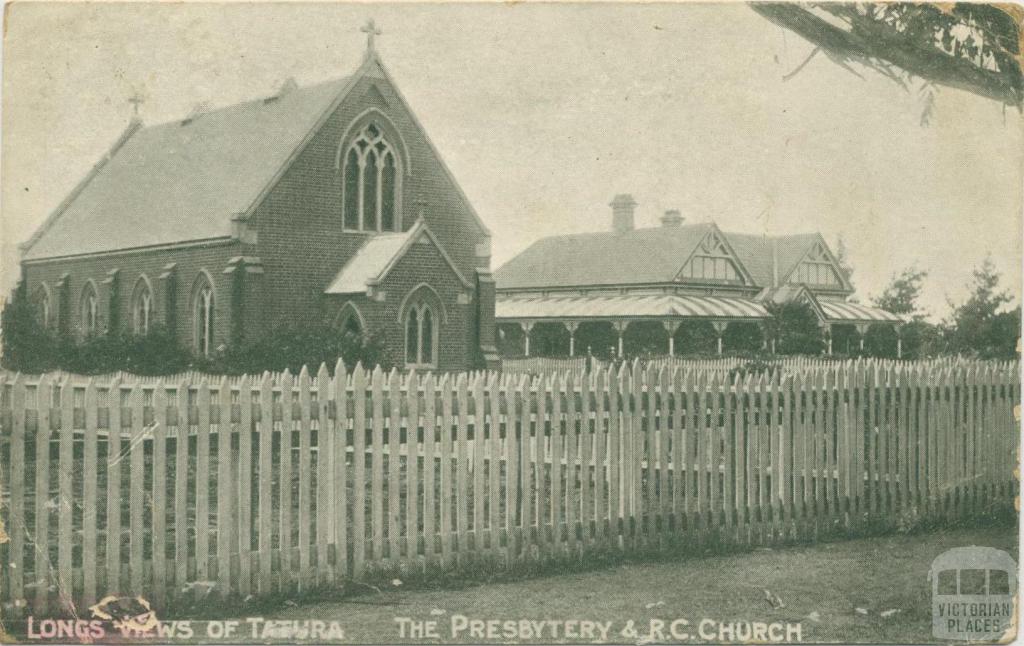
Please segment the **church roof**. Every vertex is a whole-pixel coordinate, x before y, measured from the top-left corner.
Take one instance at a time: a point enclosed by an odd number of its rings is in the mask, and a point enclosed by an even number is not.
[[[554,287],[655,284],[674,282],[684,264],[704,237],[717,226],[710,222],[674,227],[647,227],[624,232],[602,232],[566,235],[542,238],[494,272],[498,289],[540,289]],[[770,286],[773,281],[772,241],[777,240],[778,280],[783,281],[820,237],[817,233],[771,237],[748,234],[721,232],[757,286]]]
[[[434,245],[461,282],[467,287],[471,285],[444,250],[426,224],[421,218],[406,232],[379,234],[369,237],[337,274],[324,291],[328,294],[351,294],[365,292],[370,287],[384,279],[390,270],[415,242],[421,239],[425,239]]]
[[[344,78],[306,87],[291,89],[274,98],[253,100],[147,128],[134,124],[26,245],[25,260],[152,246],[231,236],[233,215],[245,214],[348,87],[350,79]]]

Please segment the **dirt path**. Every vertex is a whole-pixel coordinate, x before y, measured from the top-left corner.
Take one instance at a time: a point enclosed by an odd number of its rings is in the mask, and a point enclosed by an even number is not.
[[[264,618],[297,620],[316,619],[339,622],[349,643],[481,642],[490,643],[533,642],[591,643],[602,639],[616,643],[699,642],[729,638],[729,624],[741,633],[747,629],[743,622],[768,624],[768,639],[790,630],[789,636],[815,642],[913,643],[932,639],[928,569],[933,558],[949,548],[973,545],[997,547],[1017,558],[1016,528],[988,528],[858,540],[805,547],[759,550],[747,554],[642,565],[625,565],[588,573],[554,576],[513,583],[481,585],[455,590],[412,591],[396,588],[379,597],[369,596],[338,603],[308,604],[286,608]],[[437,638],[420,637],[403,641],[397,616],[421,622],[435,621]],[[766,599],[765,589],[777,596],[785,607],[773,607]]]

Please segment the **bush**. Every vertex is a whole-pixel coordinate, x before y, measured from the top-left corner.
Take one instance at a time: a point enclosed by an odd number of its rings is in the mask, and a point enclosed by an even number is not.
[[[87,375],[124,371],[142,375],[169,375],[192,369],[206,372],[225,374],[256,373],[288,369],[297,372],[304,364],[314,371],[324,362],[332,370],[340,356],[350,368],[360,361],[365,366],[381,365],[385,369],[392,367],[380,342],[324,325],[284,327],[248,344],[224,349],[212,357],[197,357],[165,328],[156,325],[145,336],[112,332],[96,335],[77,342],[69,337],[58,335],[40,325],[35,308],[28,297],[25,286],[21,282],[4,307],[0,319],[0,338],[3,347],[0,363],[4,369],[29,373],[39,373],[57,369]]]
[[[343,332],[329,325],[287,326],[276,329],[264,337],[253,342],[236,348],[229,348],[211,359],[197,361],[196,367],[203,371],[232,374],[257,373],[267,370],[277,372],[287,369],[297,373],[304,364],[314,371],[324,362],[332,372],[338,357],[342,358],[349,369],[359,362],[366,366],[380,366],[388,371],[392,366],[380,341],[347,331]]]
[[[2,354],[0,362],[4,368],[15,371],[30,372],[41,372],[59,367],[58,339],[56,335],[43,327],[38,320],[36,309],[29,299],[26,284],[22,280],[14,290],[10,300],[5,303],[0,319],[0,342],[2,342]]]

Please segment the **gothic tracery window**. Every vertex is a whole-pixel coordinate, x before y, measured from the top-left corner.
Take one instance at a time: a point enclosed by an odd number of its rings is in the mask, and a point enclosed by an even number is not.
[[[197,353],[203,356],[208,356],[213,348],[214,337],[215,303],[213,286],[204,275],[194,293],[193,303],[194,342]]]
[[[362,128],[348,146],[343,159],[343,190],[344,228],[351,230],[374,231],[398,231],[397,200],[399,175],[396,151],[385,137],[382,129],[372,121]]]
[[[433,309],[424,301],[420,301],[413,304],[408,308],[406,316],[406,364],[425,367],[436,367],[437,361],[437,334]]]
[[[35,303],[37,319],[43,328],[49,328],[51,320],[51,310],[50,293],[47,286],[43,283],[36,291]]]
[[[133,295],[132,307],[133,327],[134,333],[138,335],[145,335],[149,332],[153,314],[153,296],[152,291],[149,285],[144,279],[140,279]]]
[[[83,288],[80,305],[80,328],[83,336],[91,336],[97,332],[98,318],[98,296],[95,288],[92,283],[87,283]]]

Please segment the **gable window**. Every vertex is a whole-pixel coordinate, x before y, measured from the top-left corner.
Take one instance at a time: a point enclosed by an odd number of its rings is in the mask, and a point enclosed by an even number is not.
[[[343,183],[343,221],[345,229],[350,230],[385,232],[399,230],[396,204],[398,191],[398,161],[395,150],[385,137],[382,128],[371,121],[358,132],[345,152],[342,171]]]
[[[213,287],[208,278],[203,273],[194,292],[193,305],[194,346],[198,354],[208,357],[214,344],[215,301]]]
[[[153,314],[153,296],[151,288],[144,277],[139,280],[133,295],[132,306],[133,329],[135,334],[140,335],[145,335],[149,332]]]
[[[687,280],[738,283],[742,280],[729,252],[720,238],[716,234],[711,234],[704,239],[680,273],[680,278]]]
[[[842,282],[831,259],[823,246],[819,242],[811,250],[806,257],[798,266],[789,279],[789,283],[834,287],[842,287]]]
[[[94,285],[90,282],[83,287],[80,304],[80,327],[82,336],[90,336],[95,334],[97,330],[98,320],[98,296]]]

